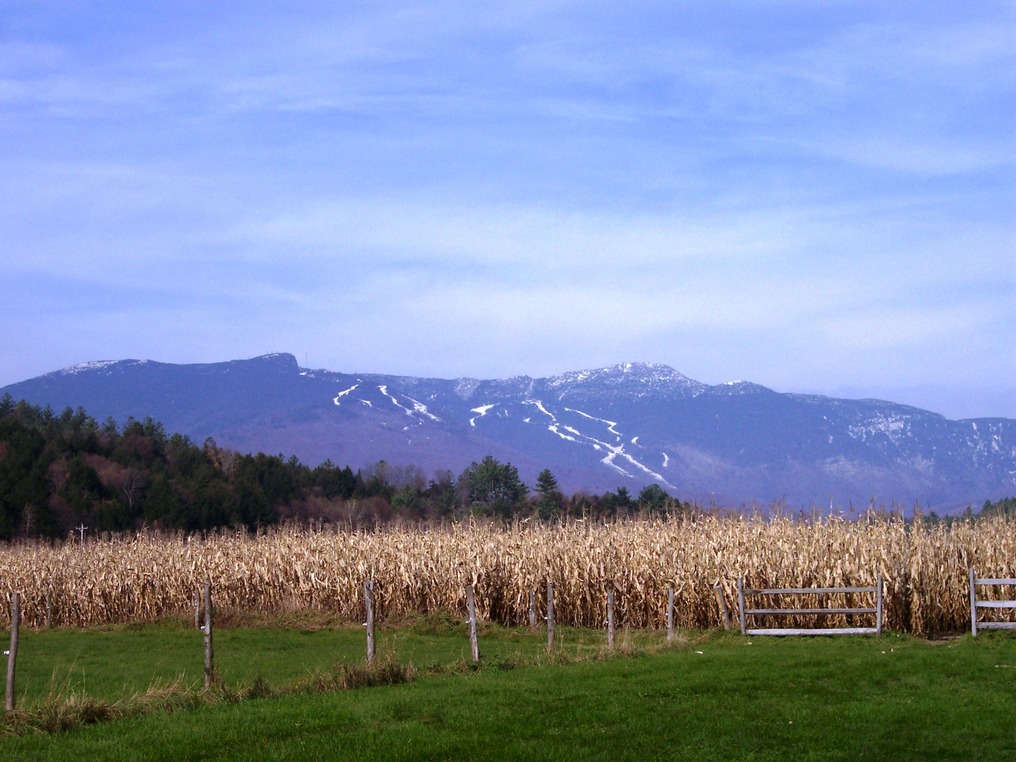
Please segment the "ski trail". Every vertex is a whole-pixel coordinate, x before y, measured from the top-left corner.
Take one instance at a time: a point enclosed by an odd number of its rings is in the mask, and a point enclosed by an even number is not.
[[[627,464],[630,468],[643,472],[655,480],[674,490],[674,485],[670,484],[663,475],[651,469],[625,450],[623,436],[616,428],[617,422],[593,416],[577,409],[565,408],[567,412],[574,413],[592,421],[607,424],[607,432],[616,437],[617,443],[611,444],[584,433],[573,427],[560,423],[554,414],[539,400],[525,400],[524,404],[531,405],[548,418],[550,422],[547,427],[549,431],[564,440],[580,444],[590,445],[596,450],[607,453],[600,461],[605,465],[630,478],[634,476],[632,472],[617,461]],[[637,444],[638,436],[632,438],[632,444]]]
[[[413,398],[407,396],[406,397],[413,405],[413,410],[418,413],[436,422],[440,422],[441,419],[434,414],[430,413],[426,405]]]
[[[470,426],[475,428],[477,418],[483,417],[492,409],[497,405],[492,404],[477,407],[470,410],[470,412],[479,414],[469,419]]]
[[[360,382],[359,381],[351,387],[345,390],[338,393],[333,399],[333,403],[337,406],[341,406],[341,399],[349,394],[358,388]]]

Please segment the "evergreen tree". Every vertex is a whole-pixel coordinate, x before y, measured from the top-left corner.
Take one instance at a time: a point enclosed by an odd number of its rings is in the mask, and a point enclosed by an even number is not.
[[[423,493],[426,504],[426,510],[429,517],[443,519],[453,515],[455,508],[455,484],[451,472],[447,470],[438,470]]]
[[[545,469],[537,476],[536,489],[539,497],[536,503],[537,512],[541,520],[547,521],[558,519],[564,499],[558,488],[557,480],[549,469]]]
[[[48,471],[54,457],[43,434],[30,424],[23,422],[17,414],[12,414],[0,420],[0,500],[0,538],[9,539],[18,534],[53,536],[59,533],[58,528],[53,526],[49,509],[49,494]]]
[[[505,464],[500,463],[488,454],[480,463],[473,462],[460,476],[458,482],[458,490],[462,496],[463,504],[466,509],[485,515],[492,515],[510,519],[518,513],[528,492],[528,487],[520,480],[517,469],[509,463]]]
[[[663,489],[660,485],[654,483],[646,486],[640,492],[638,496],[638,503],[641,509],[650,514],[660,515],[664,514],[671,499],[669,495]]]

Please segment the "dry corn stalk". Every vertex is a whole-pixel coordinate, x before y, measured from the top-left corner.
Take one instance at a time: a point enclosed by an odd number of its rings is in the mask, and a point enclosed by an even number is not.
[[[963,629],[968,625],[967,568],[973,564],[979,576],[1016,576],[1016,520],[1004,517],[930,528],[875,514],[861,520],[699,516],[608,524],[522,525],[467,524],[434,528],[396,527],[370,532],[287,527],[259,535],[220,534],[204,538],[147,534],[80,545],[13,544],[0,548],[0,595],[20,591],[25,625],[43,626],[49,590],[55,624],[80,626],[152,619],[192,611],[193,591],[207,578],[214,581],[217,604],[223,609],[269,614],[294,610],[325,611],[359,622],[363,580],[375,579],[378,615],[390,617],[419,612],[464,611],[464,584],[475,585],[477,616],[513,626],[528,623],[529,591],[555,582],[555,617],[560,624],[603,626],[607,586],[613,585],[618,625],[653,629],[663,626],[668,586],[675,588],[675,625],[698,629],[721,624],[713,586],[719,582],[728,601],[736,602],[736,578],[744,576],[749,587],[867,586],[881,574],[885,581],[885,627],[921,635]],[[831,598],[824,605],[857,605]],[[3,605],[0,624],[10,617]]]

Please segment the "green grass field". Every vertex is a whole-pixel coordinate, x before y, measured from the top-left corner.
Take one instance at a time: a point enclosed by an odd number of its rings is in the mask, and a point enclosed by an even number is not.
[[[28,709],[53,696],[85,695],[109,701],[145,691],[151,686],[173,683],[196,690],[203,682],[203,634],[179,619],[141,626],[119,626],[103,629],[59,628],[47,631],[23,630],[17,667],[18,707]],[[259,678],[273,688],[284,688],[339,663],[354,664],[366,658],[364,629],[314,620],[296,620],[280,625],[219,627],[214,634],[216,671],[227,686],[240,690]],[[393,657],[403,663],[412,663],[418,671],[433,673],[461,667],[471,658],[466,625],[447,616],[435,615],[380,628],[377,637],[378,658]],[[520,629],[507,629],[487,624],[480,631],[483,664],[526,664],[546,656],[546,634]],[[603,633],[581,629],[557,627],[556,651],[562,658],[588,658],[603,650]],[[619,646],[629,650],[663,642],[658,634],[632,631],[619,634]]]
[[[547,657],[542,634],[491,627],[481,632],[482,668],[468,667],[469,645],[461,624],[434,617],[383,630],[377,650],[418,668],[411,683],[324,693],[285,689],[310,683],[337,662],[355,663],[363,659],[363,631],[299,626],[222,629],[216,632],[217,664],[232,700],[209,704],[184,705],[53,734],[38,732],[0,739],[1,759],[458,759],[1016,759],[1016,638],[1003,633],[932,643],[891,634],[881,637],[769,639],[718,633],[682,633],[679,644],[668,649],[659,633],[630,634],[620,656],[604,657],[601,632],[559,629],[555,655]],[[51,699],[72,700],[83,692],[110,702],[173,681],[195,690],[201,684],[201,633],[180,624],[167,624],[102,631],[60,630],[24,633],[18,663],[19,708],[37,712]],[[253,699],[238,691],[259,678],[280,696]]]

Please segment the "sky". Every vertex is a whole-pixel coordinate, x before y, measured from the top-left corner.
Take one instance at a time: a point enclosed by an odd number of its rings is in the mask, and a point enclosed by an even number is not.
[[[131,358],[176,363],[216,362],[288,351],[306,368],[450,378],[536,377],[636,361],[664,363],[705,384],[744,379],[781,391],[894,400],[955,417],[1016,416],[1016,4],[1009,2],[567,2],[193,2],[151,3],[0,0],[0,386],[85,361]]]

